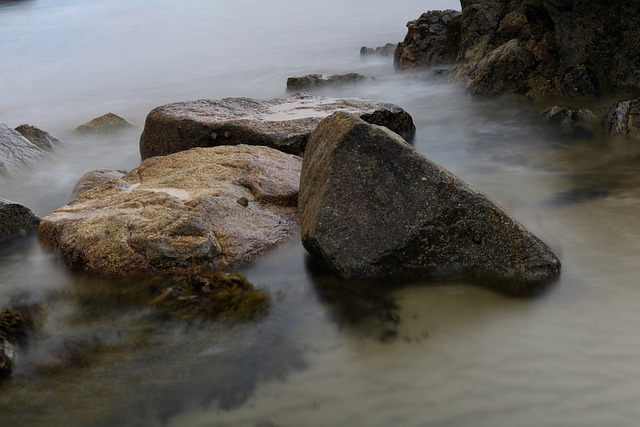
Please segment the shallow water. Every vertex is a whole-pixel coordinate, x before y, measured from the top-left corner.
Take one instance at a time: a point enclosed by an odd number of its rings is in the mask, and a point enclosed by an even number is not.
[[[471,98],[460,87],[426,73],[395,74],[389,58],[360,60],[358,48],[402,40],[406,22],[428,9],[460,6],[455,2],[418,1],[282,2],[267,5],[253,0],[178,3],[142,0],[99,2],[33,0],[0,2],[0,38],[5,59],[0,70],[0,120],[13,127],[26,122],[46,129],[65,141],[64,147],[16,177],[0,179],[0,197],[22,202],[41,216],[65,203],[75,182],[86,170],[101,167],[129,170],[139,163],[137,143],[140,131],[104,139],[72,138],[72,128],[111,110],[141,127],[149,110],[166,102],[230,96],[282,97],[287,76],[313,73],[361,72],[376,78],[325,94],[364,97],[397,103],[412,113],[418,129],[414,143],[417,149],[491,196],[553,249],[564,264],[560,280],[544,294],[528,299],[514,299],[468,282],[418,282],[385,286],[337,281],[316,270],[296,239],[243,270],[253,283],[271,292],[272,304],[268,315],[251,324],[188,324],[163,318],[152,307],[131,303],[126,291],[95,280],[71,275],[32,236],[0,246],[0,307],[17,302],[39,303],[41,323],[28,348],[21,353],[13,379],[0,385],[0,418],[3,426],[338,426],[633,426],[640,416],[636,398],[640,390],[640,313],[637,309],[640,237],[640,146],[618,139],[565,137],[539,121],[540,105]]]

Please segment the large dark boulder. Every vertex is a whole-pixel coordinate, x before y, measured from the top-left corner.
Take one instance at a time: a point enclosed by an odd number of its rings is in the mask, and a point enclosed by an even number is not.
[[[0,198],[0,241],[7,239],[24,235],[38,226],[40,219],[28,208],[20,204],[4,199]]]
[[[336,111],[347,111],[355,114],[369,122],[386,126],[409,140],[416,131],[411,116],[404,110],[396,105],[352,98],[329,98],[316,96],[306,93],[299,93],[287,98],[278,98],[267,101],[245,98],[227,98],[219,100],[202,100],[169,104],[155,108],[148,114],[143,132],[140,139],[140,152],[143,159],[155,156],[161,156],[196,147],[243,144],[268,146],[285,152],[299,155],[303,153],[310,133],[323,118]]]
[[[637,92],[640,88],[640,4],[636,2],[613,2],[602,0],[518,0],[468,0],[462,2],[462,38],[461,51],[458,61],[458,75],[466,79],[471,92],[489,95],[511,94],[536,99],[552,96],[573,97],[591,97],[614,91]]]
[[[0,122],[0,175],[15,173],[25,166],[41,157],[45,152],[18,132],[8,127],[8,126]]]
[[[457,57],[460,43],[460,12],[451,10],[443,11],[430,11],[423,14],[416,20],[407,22],[408,32],[403,41],[399,43],[394,54],[394,61],[396,68],[403,69],[450,64],[454,63]]]
[[[302,243],[310,253],[324,260],[330,269],[341,276],[349,278],[394,275],[418,275],[447,272],[456,272],[495,279],[511,292],[528,292],[559,274],[560,262],[547,246],[483,194],[462,181],[447,170],[419,154],[415,149],[395,134],[382,127],[371,125],[350,114],[338,112],[323,120],[312,133],[303,162],[300,185],[299,204]]]

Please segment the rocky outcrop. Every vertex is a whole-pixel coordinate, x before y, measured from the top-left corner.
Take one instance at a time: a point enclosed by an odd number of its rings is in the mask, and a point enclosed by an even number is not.
[[[49,151],[63,143],[60,140],[49,133],[34,126],[26,124],[22,124],[14,129],[22,135],[32,143],[42,149],[42,150]]]
[[[573,135],[591,135],[601,124],[601,122],[593,111],[588,109],[574,109],[567,106],[557,105],[546,109],[541,113],[542,117],[559,127],[564,134]]]
[[[416,20],[407,22],[408,32],[403,42],[399,43],[394,55],[394,62],[397,69],[408,69],[427,66],[434,66],[454,63],[457,57],[460,43],[460,12],[451,10],[443,11],[430,11],[423,14]]]
[[[360,55],[364,57],[369,56],[392,56],[395,52],[398,44],[390,43],[385,44],[385,45],[374,48],[363,46],[360,50]]]
[[[605,121],[608,134],[614,136],[630,137],[636,139],[640,139],[640,99],[633,99],[635,100],[630,100],[618,102],[608,110]]]
[[[104,134],[134,129],[138,128],[136,126],[125,119],[113,113],[107,113],[88,122],[77,127],[74,131],[74,133],[82,135],[93,134]]]
[[[148,114],[140,142],[140,150],[142,159],[170,154],[195,147],[204,147],[243,144],[268,146],[285,152],[299,155],[303,153],[310,133],[323,118],[336,111],[346,111],[356,114],[364,120],[385,126],[409,140],[415,132],[414,122],[408,113],[396,105],[352,98],[345,99],[320,97],[305,93],[299,93],[287,98],[280,98],[264,101],[247,98],[227,98],[220,100],[202,100],[169,104],[154,109]]]
[[[397,62],[401,68],[438,64],[443,56],[456,57],[456,75],[465,82],[471,93],[493,96],[506,95],[532,99],[552,97],[587,98],[613,92],[640,93],[640,24],[640,5],[636,2],[613,2],[602,0],[461,0],[462,15],[447,22],[440,17],[447,12],[432,11],[407,24],[409,28],[403,47],[396,51]],[[459,25],[459,38],[454,36]]]
[[[44,151],[24,137],[18,132],[8,127],[8,126],[0,122],[0,175],[15,173],[25,166],[41,157],[44,153]]]
[[[28,232],[37,228],[40,220],[30,209],[20,204],[4,199],[0,198],[0,241],[15,237],[26,235]]]
[[[138,167],[121,178],[110,179],[81,193],[70,203],[43,218],[37,235],[43,243],[56,249],[65,263],[73,269],[106,276],[126,278],[160,275],[187,275],[233,268],[253,260],[269,249],[288,239],[298,230],[297,199],[301,158],[265,147],[240,145],[209,148],[198,148],[166,156],[147,159]]]
[[[555,277],[561,264],[549,248],[488,198],[440,166],[423,157],[411,146],[396,135],[381,127],[370,125],[352,115],[338,112],[322,121],[311,136],[304,159],[300,184],[299,206],[302,244],[310,253],[325,260],[329,268],[339,275],[347,278],[395,275],[421,275],[433,273],[461,272],[478,277],[489,277],[510,292],[528,292]]]
[[[367,76],[357,73],[347,73],[345,74],[332,75],[325,77],[320,74],[310,74],[298,77],[289,77],[287,80],[286,87],[288,91],[295,91],[319,89],[328,87],[360,82],[367,79]]]
[[[637,92],[640,88],[640,56],[636,55],[640,48],[640,5],[634,2],[586,1],[543,0],[495,1],[467,0],[462,2],[462,34],[461,51],[458,61],[458,75],[467,79],[470,92],[489,95],[509,94],[535,99],[551,96],[574,97],[591,97],[604,93],[616,91]]]

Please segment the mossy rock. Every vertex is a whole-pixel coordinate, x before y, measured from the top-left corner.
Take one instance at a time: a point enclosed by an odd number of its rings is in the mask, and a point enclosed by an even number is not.
[[[197,318],[232,321],[246,321],[255,319],[267,313],[270,305],[270,297],[266,291],[255,289],[245,276],[239,273],[213,273],[199,275],[181,276],[153,280],[166,286],[152,299],[151,304],[165,311],[174,317],[186,320],[192,320]]]

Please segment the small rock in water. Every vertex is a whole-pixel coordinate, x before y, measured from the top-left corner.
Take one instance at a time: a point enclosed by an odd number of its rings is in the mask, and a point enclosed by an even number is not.
[[[332,75],[325,78],[325,77],[320,74],[313,74],[297,77],[289,77],[287,80],[287,90],[291,91],[302,90],[310,90],[316,88],[322,88],[330,86],[334,86],[343,84],[359,82],[368,78],[366,76],[358,73],[345,73],[347,74]]]
[[[360,56],[371,56],[375,55],[382,56],[393,56],[397,47],[397,44],[391,43],[387,43],[387,44],[373,48],[368,47],[364,46],[360,49]]]
[[[136,126],[125,119],[113,113],[109,113],[96,118],[84,124],[77,127],[74,131],[74,133],[83,135],[92,134],[102,134],[137,128]]]
[[[28,232],[37,228],[40,220],[30,209],[20,204],[4,199],[0,198],[0,241],[12,238],[26,235]]]

